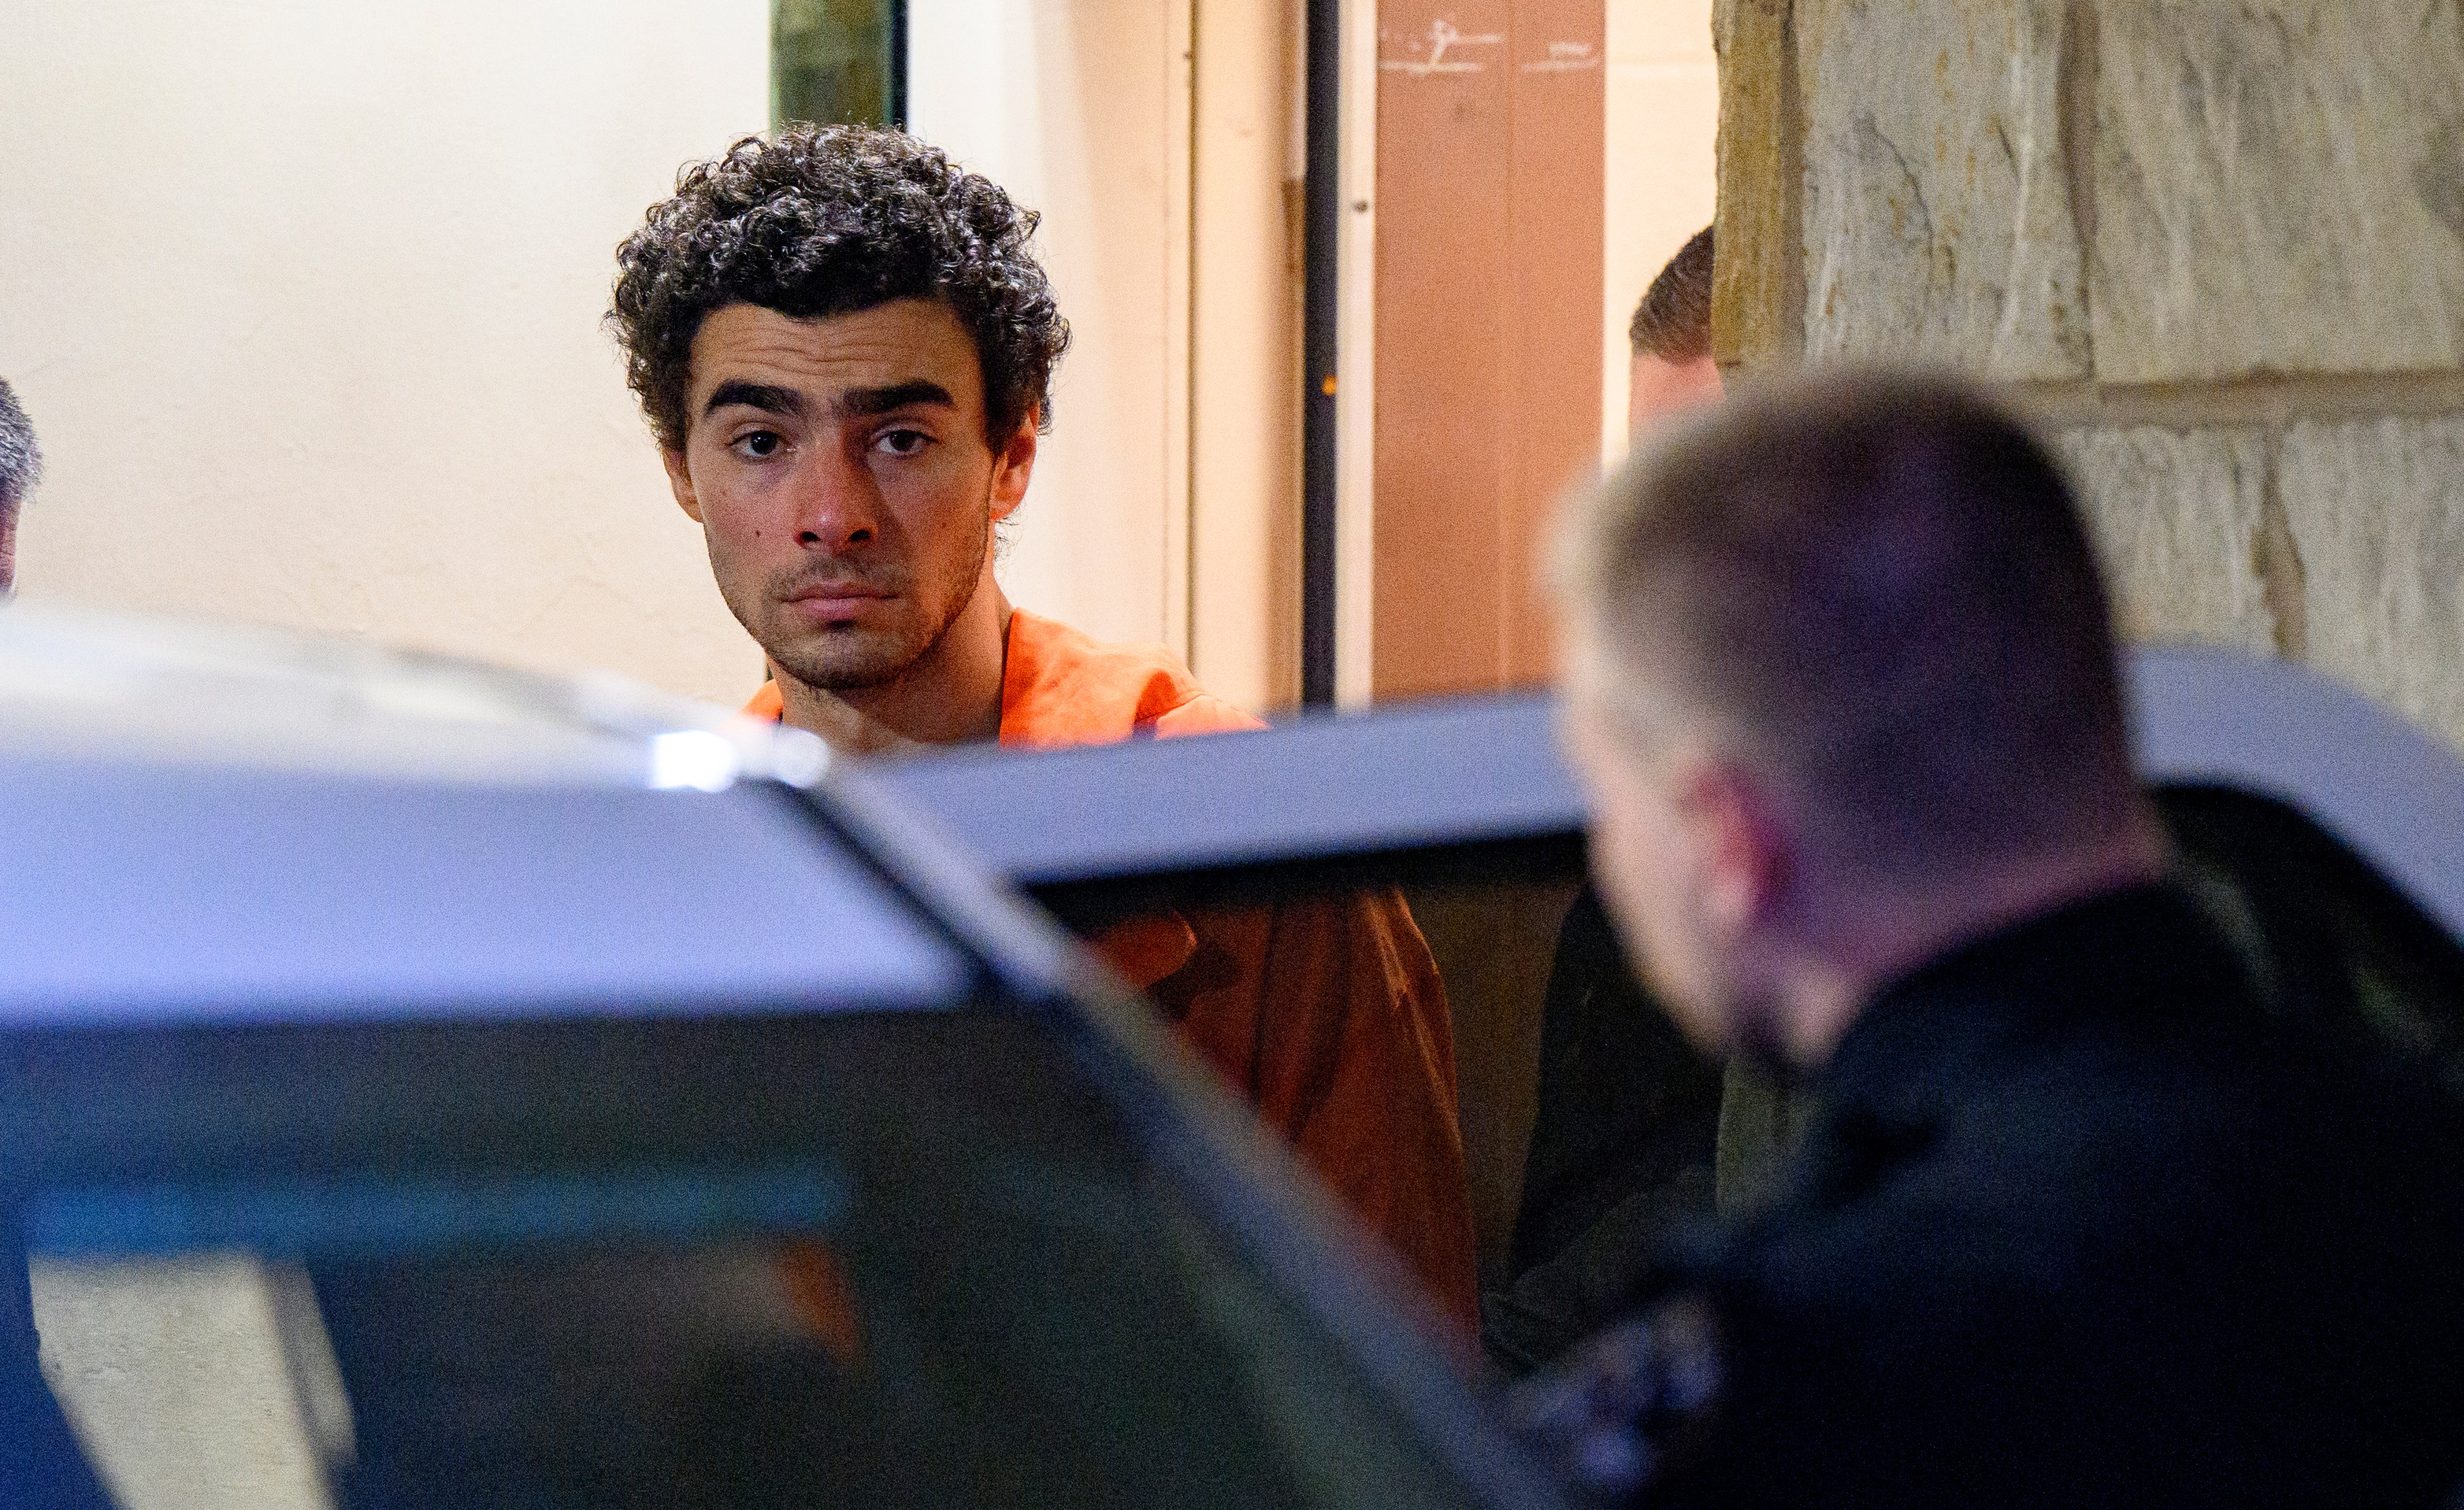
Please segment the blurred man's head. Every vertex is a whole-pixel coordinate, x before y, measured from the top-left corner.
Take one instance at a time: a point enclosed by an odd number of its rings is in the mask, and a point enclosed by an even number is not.
[[[990,605],[992,527],[1021,503],[1049,405],[1049,376],[1068,339],[1047,280],[1027,245],[1038,220],[993,184],[902,132],[858,127],[795,127],[691,167],[621,249],[611,321],[682,508],[702,526],[721,594],[779,670],[809,687],[849,694],[890,688],[931,655],[966,611]]]
[[[15,537],[19,510],[39,477],[42,457],[30,421],[8,382],[0,379],[0,599],[13,591]]]
[[[1700,1040],[1819,1063],[1869,991],[1944,946],[2068,899],[2153,874],[2165,853],[2133,773],[2109,608],[2091,546],[2060,474],[2035,439],[1971,391],[1951,383],[1848,373],[1807,379],[1736,398],[1663,434],[1571,516],[1561,544],[1558,579],[1567,624],[1570,740],[1595,795],[1595,862],[1611,910],[1674,1011]]]
[[[1655,279],[1635,311],[1629,329],[1632,362],[1629,411],[1629,440],[1639,445],[1649,431],[1670,417],[1720,398],[1723,381],[1712,358],[1712,300],[1714,233],[1707,227],[1689,240]]]

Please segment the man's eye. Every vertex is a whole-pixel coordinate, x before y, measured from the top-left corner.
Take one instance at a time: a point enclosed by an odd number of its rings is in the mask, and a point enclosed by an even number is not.
[[[874,444],[877,449],[897,456],[912,456],[917,455],[931,443],[931,437],[922,432],[910,429],[894,429],[881,433],[875,437]]]
[[[732,443],[732,448],[740,454],[753,458],[765,458],[775,455],[783,448],[784,439],[775,433],[766,431],[758,431],[739,437]]]

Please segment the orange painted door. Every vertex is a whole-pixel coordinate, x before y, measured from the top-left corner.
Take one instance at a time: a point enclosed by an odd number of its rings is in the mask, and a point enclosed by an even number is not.
[[[1556,501],[1599,457],[1603,311],[1605,0],[1380,0],[1377,135],[1374,693],[1379,699],[1540,683],[1552,669],[1548,615],[1535,577]]]

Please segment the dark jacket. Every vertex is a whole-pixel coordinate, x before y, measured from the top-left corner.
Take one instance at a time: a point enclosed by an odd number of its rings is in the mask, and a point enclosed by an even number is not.
[[[1490,1363],[1507,1375],[1521,1377],[1616,1317],[1616,1308],[1673,1232],[1713,1211],[1715,1136],[1722,1112],[1722,1070],[1696,1053],[1633,975],[1595,891],[1587,887],[1573,903],[1559,934],[1544,1003],[1535,1112],[1505,1286],[1482,1295],[1482,1342]]]
[[[1546,1000],[1536,1112],[1507,1286],[1483,1295],[1483,1340],[1492,1365],[1519,1377],[1616,1320],[1670,1232],[1712,1209],[1728,1215],[1762,1202],[1804,1128],[1805,1099],[1742,1060],[1729,1063],[1724,1089],[1629,975],[1595,897],[1587,891],[1565,922]],[[2283,803],[2222,786],[2173,785],[2153,793],[2175,836],[2180,882],[2231,943],[2266,1009],[2376,1037],[2387,1052],[2464,1094],[2464,951],[2440,924],[2331,833]]]
[[[2341,1505],[2440,1503],[2464,1481],[2464,1130],[2454,1102],[2364,1042],[2296,1023],[2256,1002],[2234,955],[2183,895],[2151,887],[2085,902],[1956,951],[1879,994],[1852,1027],[1815,1087],[1815,1112],[1779,1197],[1759,1218],[1719,1233],[1663,1272],[1663,1293],[1697,1297],[1715,1319],[1721,1377],[1716,1405],[1669,1435],[1652,1504]]]

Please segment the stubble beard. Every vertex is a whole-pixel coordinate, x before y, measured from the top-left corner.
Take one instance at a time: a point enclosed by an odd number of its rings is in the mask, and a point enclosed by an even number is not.
[[[871,691],[897,683],[940,644],[980,588],[984,562],[991,549],[990,497],[985,498],[973,537],[979,544],[938,619],[925,633],[905,635],[851,630],[821,632],[819,642],[809,638],[794,643],[763,644],[774,667],[807,687],[836,695]],[[808,570],[794,573],[764,595],[766,603],[776,606],[812,580],[814,574]],[[844,642],[833,644],[833,636],[844,636]]]

